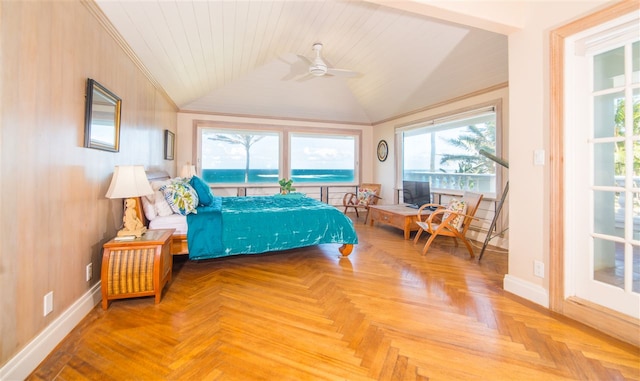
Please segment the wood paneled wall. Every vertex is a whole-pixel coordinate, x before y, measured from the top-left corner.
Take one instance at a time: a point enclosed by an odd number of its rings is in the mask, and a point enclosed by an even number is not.
[[[175,174],[175,162],[163,159],[163,130],[176,131],[176,106],[142,72],[84,4],[78,1],[1,1],[0,8],[1,127],[0,132],[0,268],[0,366],[4,364],[85,293],[99,280],[102,244],[114,235],[121,223],[122,203],[104,198],[115,165],[137,164]],[[83,148],[84,128],[85,84],[88,77],[93,78],[122,98],[121,152],[115,153]],[[53,313],[43,317],[43,296],[50,291],[54,293]],[[85,266],[93,262],[93,281],[85,282]]]

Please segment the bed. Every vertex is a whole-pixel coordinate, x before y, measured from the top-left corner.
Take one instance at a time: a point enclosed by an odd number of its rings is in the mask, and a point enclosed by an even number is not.
[[[168,176],[158,179],[157,175],[148,175],[156,197],[142,198],[143,211],[150,229],[171,228],[176,229],[172,241],[171,253],[175,255],[188,254],[190,259],[199,260],[243,254],[256,254],[330,243],[342,244],[338,250],[344,256],[349,255],[358,240],[352,221],[335,207],[301,195],[228,197],[218,197],[211,195],[213,202],[195,207],[195,212],[184,215],[177,213],[169,213],[156,205],[161,201],[162,192],[158,189],[171,180]]]

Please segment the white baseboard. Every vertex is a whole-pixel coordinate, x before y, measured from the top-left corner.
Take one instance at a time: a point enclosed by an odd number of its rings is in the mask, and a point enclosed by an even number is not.
[[[0,370],[0,380],[24,380],[49,354],[71,331],[101,300],[101,282],[99,281],[88,291],[74,303],[19,352],[4,365]]]
[[[547,308],[549,308],[549,295],[547,290],[542,287],[523,280],[508,274],[504,276],[503,285],[504,290],[514,294]]]

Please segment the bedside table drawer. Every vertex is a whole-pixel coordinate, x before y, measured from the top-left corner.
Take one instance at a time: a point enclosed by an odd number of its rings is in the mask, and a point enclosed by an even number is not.
[[[171,280],[172,272],[172,260],[171,249],[173,229],[149,230],[141,237],[128,241],[118,241],[114,239],[104,244],[104,248],[101,273],[102,291],[102,308],[107,310],[110,300],[146,296],[155,296],[155,302],[159,304],[163,288]]]
[[[155,246],[150,248],[123,249],[111,250],[107,267],[107,296],[113,296],[123,294],[130,294],[142,292],[154,291],[153,277],[154,263],[154,258],[156,254]]]

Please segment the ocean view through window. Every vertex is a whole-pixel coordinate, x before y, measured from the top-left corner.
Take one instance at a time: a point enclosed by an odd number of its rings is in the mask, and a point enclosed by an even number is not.
[[[358,171],[356,158],[359,151],[359,134],[314,133],[306,133],[274,128],[264,131],[257,129],[199,128],[198,136],[200,172],[207,183],[230,185],[253,184],[260,186],[277,185],[279,178],[292,178],[295,184],[356,184]]]
[[[407,127],[397,129],[402,147],[402,180],[421,181],[429,182],[432,190],[440,190],[471,191],[496,194],[497,185],[496,172],[496,163],[478,153],[482,149],[495,155],[496,149],[496,113],[494,105],[442,118],[426,121]]]
[[[277,182],[279,171],[279,159],[280,153],[279,134],[253,131],[244,131],[240,133],[231,133],[224,131],[206,129],[202,133],[202,141],[201,145],[202,157],[202,167],[201,172],[204,180],[209,183],[258,183]]]
[[[291,152],[290,156],[291,178],[297,183],[332,183],[341,182],[346,183],[353,182],[355,177],[355,138],[351,136],[327,136],[296,134],[291,134],[290,141]]]

